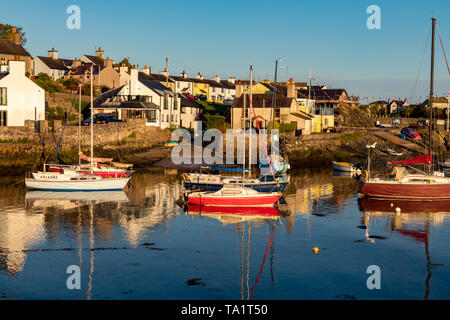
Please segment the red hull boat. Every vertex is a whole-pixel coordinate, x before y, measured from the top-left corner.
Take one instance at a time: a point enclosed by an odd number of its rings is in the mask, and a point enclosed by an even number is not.
[[[237,215],[242,216],[246,216],[269,217],[280,217],[280,214],[276,208],[272,207],[220,207],[192,205],[188,205],[188,211],[191,213],[216,214]]]
[[[432,200],[435,199],[450,199],[450,179],[442,177],[422,175],[407,175],[403,180],[385,179],[373,179],[365,180],[360,184],[359,193],[369,197],[400,199]]]
[[[272,206],[278,201],[281,196],[281,193],[261,193],[251,189],[243,187],[238,187],[224,186],[222,189],[216,192],[201,192],[193,193],[188,196],[188,203],[194,205],[207,206],[234,207],[249,207]]]

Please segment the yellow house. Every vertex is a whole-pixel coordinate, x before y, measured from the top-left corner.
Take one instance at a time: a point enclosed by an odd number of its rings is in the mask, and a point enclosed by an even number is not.
[[[209,94],[209,84],[201,79],[191,79],[193,83],[193,95],[206,95],[208,100],[210,99]]]

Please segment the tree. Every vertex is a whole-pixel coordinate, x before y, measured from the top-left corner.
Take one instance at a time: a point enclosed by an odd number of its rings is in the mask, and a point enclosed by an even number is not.
[[[1,24],[0,22],[0,38],[8,38],[8,36],[11,32],[12,34],[12,28],[16,28],[16,32],[20,34],[21,38],[20,39],[20,44],[24,47],[27,41],[27,38],[25,37],[26,33],[24,32],[22,27],[18,27],[8,24]]]
[[[132,67],[132,66],[130,62],[128,57],[126,57],[122,59],[116,66],[127,66],[129,71]]]

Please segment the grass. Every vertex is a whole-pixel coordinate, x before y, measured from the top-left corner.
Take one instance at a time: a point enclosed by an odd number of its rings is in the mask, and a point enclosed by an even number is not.
[[[27,138],[22,138],[17,140],[9,139],[5,139],[7,140],[0,139],[0,143],[4,143],[21,144],[30,143],[34,142],[34,141]]]
[[[341,140],[352,140],[361,138],[362,134],[361,132],[354,132],[356,133],[345,134],[339,137],[338,139]]]

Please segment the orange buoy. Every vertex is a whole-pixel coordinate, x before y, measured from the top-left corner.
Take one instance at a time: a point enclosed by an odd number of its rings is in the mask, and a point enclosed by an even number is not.
[[[312,249],[315,254],[317,254],[319,252],[319,248],[317,247],[315,247]]]

